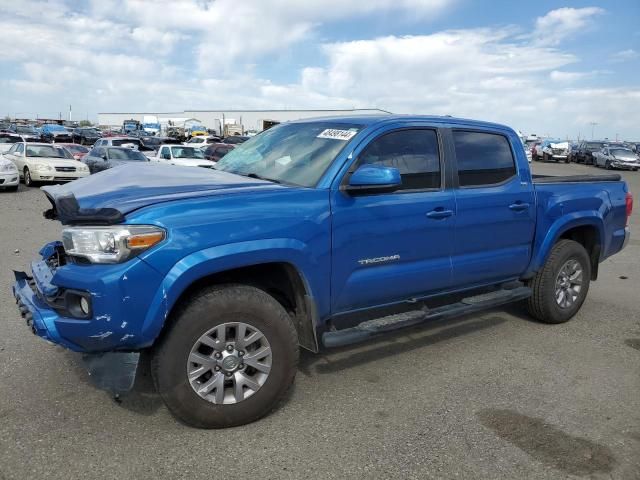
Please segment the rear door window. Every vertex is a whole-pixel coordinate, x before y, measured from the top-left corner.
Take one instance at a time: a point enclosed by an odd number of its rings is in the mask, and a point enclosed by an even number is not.
[[[460,187],[493,185],[501,183],[515,176],[516,170],[514,159],[509,141],[505,136],[498,134],[455,130],[453,134],[454,144],[457,162],[459,183]]]

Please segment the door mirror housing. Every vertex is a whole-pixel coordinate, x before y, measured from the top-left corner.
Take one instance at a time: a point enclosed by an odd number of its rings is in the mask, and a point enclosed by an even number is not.
[[[351,195],[378,193],[386,193],[398,190],[402,185],[401,175],[398,168],[375,165],[361,165],[350,177],[348,183],[343,189]]]
[[[106,161],[107,160],[107,156],[106,154],[102,154],[101,157],[102,159]]]

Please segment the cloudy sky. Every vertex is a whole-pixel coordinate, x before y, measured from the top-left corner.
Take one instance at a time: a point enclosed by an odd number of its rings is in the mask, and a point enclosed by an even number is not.
[[[449,114],[506,123],[525,132],[557,136],[591,135],[591,121],[598,137],[640,139],[640,0],[577,2],[490,0],[113,0],[75,1],[0,0],[0,115],[56,117],[73,105],[73,119],[95,119],[98,111],[181,111],[185,109],[255,108],[311,108],[378,107],[398,113]]]

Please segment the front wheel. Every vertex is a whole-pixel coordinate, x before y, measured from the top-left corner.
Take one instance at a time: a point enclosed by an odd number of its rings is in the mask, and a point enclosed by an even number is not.
[[[584,247],[576,241],[563,239],[556,243],[543,268],[539,270],[529,284],[533,291],[528,301],[528,311],[533,317],[542,322],[552,324],[564,323],[569,320],[578,312],[587,296],[591,275],[591,266],[589,257]]]
[[[607,170],[611,170],[612,168],[611,164],[609,160],[608,159],[605,163],[605,167]]]
[[[221,428],[242,425],[259,419],[275,408],[293,383],[297,367],[298,355],[297,333],[289,315],[275,299],[258,288],[240,285],[226,285],[203,289],[182,306],[176,314],[169,329],[154,350],[152,370],[157,389],[170,411],[186,424],[200,428]]]
[[[25,186],[30,187],[31,187],[35,186],[35,182],[32,179],[29,168],[25,166],[23,176],[24,174],[24,182]]]

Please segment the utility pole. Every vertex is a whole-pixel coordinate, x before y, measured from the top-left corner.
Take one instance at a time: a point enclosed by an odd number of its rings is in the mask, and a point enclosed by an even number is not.
[[[591,125],[592,132],[592,136],[591,137],[593,141],[594,139],[594,127],[598,125],[598,123],[596,122],[590,122],[589,125]]]
[[[72,106],[70,104],[69,106],[69,116],[68,120],[71,121]]]

